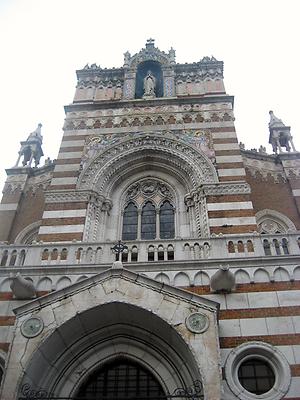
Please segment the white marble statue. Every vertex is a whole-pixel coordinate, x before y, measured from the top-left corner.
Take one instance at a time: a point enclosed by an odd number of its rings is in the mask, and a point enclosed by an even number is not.
[[[147,74],[144,79],[144,96],[155,97],[156,93],[155,95],[156,80],[154,76],[150,70],[147,73]]]

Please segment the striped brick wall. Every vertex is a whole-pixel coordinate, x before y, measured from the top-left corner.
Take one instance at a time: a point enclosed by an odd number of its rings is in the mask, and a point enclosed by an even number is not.
[[[246,233],[256,231],[257,227],[252,204],[250,194],[240,194],[233,191],[232,194],[217,196],[207,196],[207,205],[210,229],[211,233],[219,234],[220,233],[227,234]],[[245,182],[245,178],[246,174],[234,126],[229,126],[217,127],[212,130],[212,136],[216,159],[216,169],[221,183],[230,182]]]
[[[64,135],[62,141],[55,167],[53,177],[51,183],[50,190],[69,189],[75,189],[81,161],[85,141],[83,136],[70,136]]]
[[[82,241],[85,222],[87,206],[88,203],[86,198],[82,202],[82,196],[78,195],[78,199],[75,191],[85,142],[83,135],[72,135],[64,134],[62,140],[51,183],[47,193],[44,211],[38,239],[47,242],[67,242],[75,240]]]
[[[247,233],[256,231],[257,227],[250,196],[238,193],[234,193],[231,198],[227,196],[211,196],[207,201],[210,232],[217,234],[222,233],[226,234]],[[216,168],[220,183],[232,183],[245,182],[245,171],[233,123],[222,122],[217,125],[213,123],[207,130],[211,132],[216,158]],[[62,191],[75,190],[80,168],[86,137],[92,133],[89,129],[77,129],[79,130],[65,131],[60,148],[49,191]],[[82,240],[85,221],[85,215],[79,215],[74,212],[67,216],[55,214],[48,216],[44,215],[38,238],[44,241],[61,241]],[[65,208],[61,210],[71,210],[70,203],[64,202]],[[198,123],[197,128],[202,130],[202,124]],[[125,128],[129,133],[131,128]],[[46,210],[50,212],[47,208],[47,198],[46,201]]]
[[[201,295],[206,298],[216,301],[220,303],[219,322],[219,341],[220,345],[222,366],[224,366],[227,357],[233,349],[245,343],[255,341],[267,343],[273,346],[283,354],[289,363],[292,378],[290,388],[284,399],[288,400],[296,399],[299,394],[300,380],[300,287],[300,281],[284,282],[263,283],[241,284],[237,285],[235,292],[228,294],[211,294],[209,286],[187,287],[185,289]]]
[[[82,240],[87,207],[87,202],[85,201],[68,200],[61,202],[59,194],[56,199],[52,200],[45,205],[45,210],[43,214],[42,223],[39,232],[39,240],[46,242],[54,242],[78,240]],[[67,198],[71,193],[65,192]]]
[[[219,177],[220,182],[229,181],[244,181],[246,174],[244,167],[243,161],[241,156],[238,142],[234,126],[230,127],[225,127],[215,128],[212,133],[213,140],[215,153],[216,157],[216,166]]]

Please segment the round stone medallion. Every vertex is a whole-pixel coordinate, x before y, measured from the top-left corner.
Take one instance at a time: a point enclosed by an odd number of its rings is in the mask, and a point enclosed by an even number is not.
[[[205,332],[208,328],[209,324],[209,320],[207,316],[203,314],[198,312],[195,312],[191,314],[186,318],[186,326],[191,332],[196,333],[201,333]]]
[[[24,336],[28,338],[32,338],[38,336],[42,331],[44,327],[44,324],[42,319],[38,317],[30,317],[23,322],[21,326],[21,332]]]

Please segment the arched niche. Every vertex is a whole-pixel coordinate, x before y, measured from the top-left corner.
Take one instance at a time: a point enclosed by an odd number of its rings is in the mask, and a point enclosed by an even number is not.
[[[145,79],[149,72],[151,73],[155,80],[155,86],[154,93],[153,97],[164,97],[163,84],[163,74],[161,66],[159,62],[151,60],[146,61],[142,62],[137,66],[136,76],[135,91],[135,98],[143,98],[145,92],[144,89],[144,85]]]

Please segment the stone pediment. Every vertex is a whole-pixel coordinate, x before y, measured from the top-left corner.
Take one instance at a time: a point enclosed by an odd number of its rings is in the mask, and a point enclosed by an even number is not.
[[[126,269],[114,267],[89,278],[87,278],[60,290],[51,293],[31,301],[13,310],[17,316],[19,316],[37,311],[45,307],[72,296],[78,295],[82,292],[87,292],[91,290],[95,293],[95,289],[100,286],[104,289],[104,286],[112,284],[113,289],[110,293],[106,293],[105,288],[102,292],[102,301],[115,301],[112,297],[112,293],[116,294],[115,300],[118,300],[118,293],[121,293],[118,288],[122,281],[130,283],[134,286],[142,288],[164,296],[169,296],[180,301],[190,304],[192,306],[205,309],[213,313],[217,313],[219,309],[219,303],[210,300],[185,290],[168,285],[157,281],[144,275],[141,275]],[[122,292],[125,298],[127,297],[125,292]],[[105,298],[107,294],[107,300]]]

